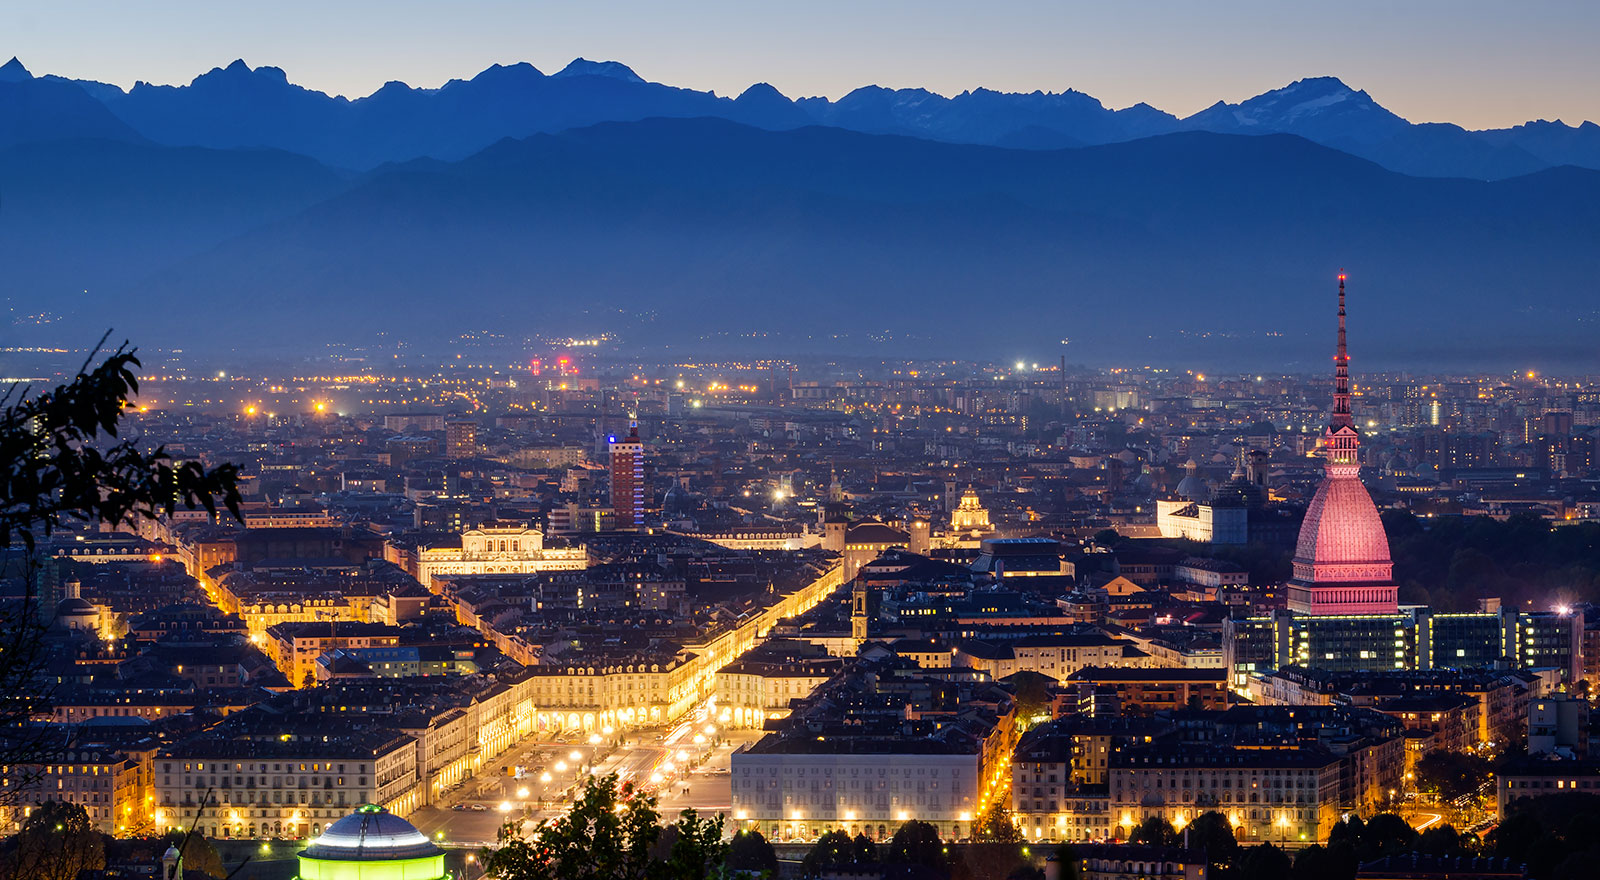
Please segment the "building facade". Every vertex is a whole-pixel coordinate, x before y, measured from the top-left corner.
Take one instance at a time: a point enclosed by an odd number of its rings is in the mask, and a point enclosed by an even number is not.
[[[164,749],[154,761],[158,827],[190,828],[213,838],[312,837],[361,804],[377,803],[402,816],[421,804],[415,741],[404,734],[354,733],[341,736],[270,741],[200,737]]]
[[[422,585],[431,589],[435,576],[500,573],[529,573],[585,569],[588,565],[588,553],[583,547],[545,548],[543,532],[522,524],[490,523],[462,532],[460,547],[427,547],[416,550],[413,574]]]
[[[1216,810],[1229,818],[1240,841],[1298,847],[1325,840],[1340,814],[1340,758],[1318,748],[1282,749],[1240,749],[1176,746],[1122,751],[1112,756],[1109,777],[1109,794],[1114,836],[1125,840],[1140,821],[1155,816],[1163,818],[1180,829],[1203,813]]]
[[[643,517],[645,505],[644,448],[638,433],[637,424],[633,424],[626,438],[609,437],[610,473],[610,492],[612,509],[616,519],[616,528],[626,530],[642,530],[644,522]]]

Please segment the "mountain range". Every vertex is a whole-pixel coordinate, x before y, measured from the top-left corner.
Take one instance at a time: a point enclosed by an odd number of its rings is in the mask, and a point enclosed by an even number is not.
[[[0,144],[52,134],[143,138],[162,145],[222,148],[272,148],[305,155],[335,167],[360,170],[417,158],[462,159],[504,138],[519,138],[606,122],[657,118],[713,117],[774,130],[823,125],[874,134],[897,134],[948,142],[1030,149],[1050,149],[1111,143],[1186,130],[1233,134],[1292,133],[1410,175],[1496,180],[1565,164],[1600,169],[1600,125],[1534,121],[1508,129],[1469,131],[1452,124],[1412,124],[1333,76],[1304,79],[1236,104],[1219,103],[1182,119],[1143,103],[1115,111],[1081,91],[1005,93],[979,88],[949,98],[921,89],[858,88],[836,101],[818,97],[791,100],[766,83],[755,84],[734,98],[646,81],[623,63],[577,60],[549,76],[527,63],[491,66],[476,76],[427,90],[392,81],[372,94],[352,100],[297,86],[277,67],[249,67],[242,59],[199,76],[186,86],[138,84],[128,91],[106,83],[33,75],[15,57],[0,69],[0,113],[14,120],[0,129]]]
[[[0,289],[10,316],[5,344],[82,344],[110,325],[143,344],[220,352],[297,355],[381,339],[436,341],[487,330],[514,336],[614,332],[633,350],[971,356],[1213,366],[1325,369],[1333,272],[1351,270],[1353,350],[1358,364],[1596,367],[1594,281],[1600,271],[1600,171],[1536,161],[1528,173],[1484,179],[1404,173],[1358,155],[1351,144],[1404,143],[1418,129],[1329,80],[1312,80],[1180,121],[1145,106],[1110,112],[1088,96],[975,92],[954,98],[865,89],[837,101],[791,100],[760,86],[731,99],[646,83],[621,64],[577,62],[551,77],[519,64],[430,91],[393,84],[356,102],[299,89],[274,69],[231,65],[183,87],[116,87],[25,74],[16,62],[0,68]],[[1481,132],[1455,155],[1496,163],[1535,153]],[[1581,151],[1587,125],[1548,140]]]

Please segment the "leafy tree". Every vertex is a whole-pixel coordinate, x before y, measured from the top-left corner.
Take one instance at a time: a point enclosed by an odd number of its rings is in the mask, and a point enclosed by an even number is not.
[[[1452,604],[1458,605],[1494,594],[1498,594],[1500,584],[1504,581],[1505,576],[1495,558],[1477,548],[1468,546],[1457,549],[1450,560],[1445,583],[1447,594],[1454,600]]]
[[[1418,760],[1416,766],[1416,785],[1419,790],[1437,795],[1447,801],[1477,793],[1482,784],[1488,780],[1492,767],[1488,760],[1469,753],[1454,751],[1436,750],[1428,753]]]
[[[42,628],[36,572],[55,562],[35,557],[36,543],[69,523],[101,523],[115,526],[169,514],[179,505],[217,513],[218,500],[238,517],[237,470],[232,464],[208,470],[196,462],[175,462],[164,449],[144,450],[139,439],[119,436],[120,424],[137,393],[136,354],[124,344],[94,369],[89,367],[102,348],[99,344],[72,381],[40,393],[15,384],[0,395],[0,547],[9,570],[14,546],[20,544],[25,591],[23,601],[0,608],[0,728],[19,731],[30,718],[49,711],[51,693],[42,683]],[[15,767],[48,761],[51,751],[42,728],[38,735],[9,736],[0,751],[0,765]],[[0,791],[0,805],[16,805],[31,782],[13,771],[11,785]]]
[[[762,872],[774,874],[778,871],[778,859],[772,846],[757,829],[742,830],[735,834],[730,843],[726,863],[728,868],[736,870]]]
[[[1397,855],[1410,850],[1417,843],[1418,833],[1401,817],[1392,813],[1381,813],[1372,817],[1366,823],[1357,852],[1363,862],[1391,855]]]
[[[497,846],[482,852],[486,875],[501,880],[695,880],[720,873],[727,852],[721,841],[722,821],[699,819],[693,811],[686,810],[672,827],[670,847],[665,855],[651,853],[663,836],[654,797],[619,784],[615,773],[602,778],[588,777],[574,806],[565,816],[541,822],[530,836],[523,837],[516,821],[501,828]]]
[[[1016,707],[1016,717],[1025,720],[1046,713],[1054,698],[1054,691],[1056,680],[1036,672],[1024,670],[1008,677],[1002,681],[1014,690]]]
[[[1281,880],[1289,876],[1292,866],[1289,856],[1282,850],[1269,842],[1245,849],[1240,857],[1237,872],[1238,880]]]
[[[1507,807],[1507,814],[1485,843],[1495,857],[1527,864],[1531,876],[1539,880],[1567,880],[1562,874],[1572,874],[1574,878],[1593,875],[1592,865],[1600,861],[1600,795],[1564,793],[1515,800]],[[1587,862],[1589,874],[1582,873]]]
[[[652,865],[651,876],[660,880],[701,880],[719,873],[726,860],[728,846],[723,840],[723,823],[721,817],[702,819],[693,808],[681,811],[678,821],[665,829],[673,832],[673,841],[665,859]]]
[[[893,864],[920,865],[942,872],[948,870],[948,863],[943,845],[936,830],[931,824],[918,820],[911,820],[902,824],[892,837],[889,846],[886,862]]]
[[[1054,851],[1051,857],[1057,865],[1059,880],[1081,880],[1080,859],[1075,849],[1068,843],[1061,843]]]
[[[1437,824],[1421,832],[1415,845],[1416,852],[1438,856],[1456,856],[1471,853],[1471,836],[1462,834],[1450,824]]]
[[[1161,816],[1150,816],[1141,821],[1133,830],[1130,835],[1130,843],[1158,846],[1175,846],[1179,841],[1179,836],[1173,825]]]
[[[1548,873],[1549,880],[1591,880],[1595,875],[1595,863],[1600,857],[1600,853],[1592,849],[1584,852],[1575,852],[1567,856]]]
[[[1353,849],[1359,849],[1365,830],[1365,822],[1357,815],[1352,815],[1347,818],[1334,824],[1329,833],[1329,846],[1340,844],[1348,845]]]
[[[1326,847],[1314,844],[1303,849],[1294,859],[1294,880],[1352,880],[1359,866],[1354,849],[1349,843],[1341,842]]]
[[[877,848],[873,841],[864,834],[858,834],[852,842],[854,863],[864,865],[878,863],[878,855]]]
[[[1542,825],[1531,812],[1523,809],[1524,802],[1514,802],[1512,806],[1513,811],[1500,822],[1489,836],[1490,850],[1495,857],[1524,862],[1528,853],[1545,832]]]
[[[1509,605],[1521,607],[1530,599],[1542,607],[1552,595],[1562,595],[1575,603],[1600,599],[1600,523],[1583,523],[1553,528],[1539,517],[1519,514],[1502,522],[1486,517],[1440,517],[1429,520],[1425,530],[1414,514],[1404,511],[1387,511],[1382,515],[1395,563],[1396,578],[1403,584],[1415,584],[1411,595],[1427,595],[1437,610],[1470,610],[1479,596],[1498,595]]]
[[[1001,843],[1019,843],[1023,839],[1021,833],[1013,821],[1010,810],[997,803],[990,807],[981,815],[974,831],[974,839],[980,842]]]
[[[212,841],[198,833],[190,834],[176,830],[171,830],[158,839],[159,848],[156,854],[158,858],[171,846],[179,849],[186,877],[196,873],[216,878],[224,878],[227,874],[221,856]]]
[[[1203,851],[1207,854],[1209,863],[1213,868],[1228,869],[1235,864],[1239,848],[1232,824],[1224,814],[1216,811],[1208,811],[1195,818],[1186,828],[1189,847]]]
[[[838,830],[831,830],[822,835],[807,853],[802,862],[802,873],[806,876],[815,876],[825,869],[845,866],[855,863],[855,848],[852,840],[846,831]]]
[[[144,451],[138,438],[119,438],[119,425],[137,393],[137,380],[133,370],[141,364],[126,343],[92,371],[87,360],[73,381],[35,396],[15,385],[0,398],[0,500],[0,547],[19,539],[31,554],[37,541],[69,522],[97,522],[115,525],[168,515],[180,504],[190,509],[202,507],[215,516],[218,497],[235,516],[238,508],[237,468],[226,464],[209,471],[196,461],[178,463],[162,448]]]
[[[35,807],[24,821],[20,832],[8,843],[4,867],[6,876],[34,880],[76,880],[81,872],[104,869],[105,865],[105,838],[95,829],[83,807],[74,804],[52,801]]]

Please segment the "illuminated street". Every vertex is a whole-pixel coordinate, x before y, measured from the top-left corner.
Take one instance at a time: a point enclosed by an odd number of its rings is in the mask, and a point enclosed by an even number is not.
[[[505,820],[520,816],[529,823],[558,815],[570,805],[580,779],[587,774],[617,774],[621,780],[653,789],[658,793],[658,811],[670,821],[683,809],[694,809],[706,817],[731,810],[729,767],[733,751],[760,738],[761,730],[717,730],[708,737],[704,720],[691,726],[687,721],[671,729],[633,731],[620,747],[608,749],[574,736],[567,741],[531,740],[493,762],[493,771],[470,779],[443,797],[439,803],[416,811],[409,819],[428,837],[454,845],[491,843]],[[505,766],[523,769],[521,777],[505,775]],[[596,753],[602,757],[592,768],[589,762]]]

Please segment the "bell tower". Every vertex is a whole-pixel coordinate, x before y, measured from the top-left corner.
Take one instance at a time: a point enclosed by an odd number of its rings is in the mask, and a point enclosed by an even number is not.
[[[852,592],[852,610],[851,617],[852,637],[858,650],[868,637],[869,625],[869,608],[870,596],[867,588],[861,579],[857,578],[853,585]]]

